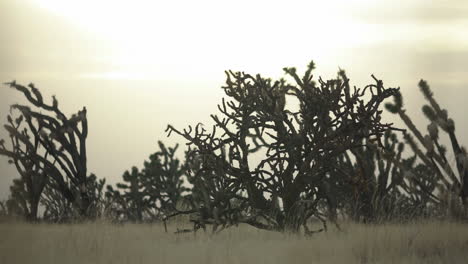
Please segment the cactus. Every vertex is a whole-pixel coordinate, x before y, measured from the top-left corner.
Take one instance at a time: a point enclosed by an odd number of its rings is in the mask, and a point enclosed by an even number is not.
[[[178,146],[167,148],[163,143],[158,141],[159,151],[149,156],[149,160],[144,162],[144,168],[140,171],[137,167],[133,167],[130,171],[126,171],[123,176],[124,183],[117,183],[117,191],[108,185],[106,196],[118,204],[117,210],[127,218],[132,221],[142,221],[145,219],[152,220],[160,218],[164,218],[173,213],[178,211],[178,203],[184,194],[188,189],[183,186],[183,177],[186,171],[177,157],[175,155]]]
[[[10,115],[7,116],[7,123],[5,126],[10,132],[11,149],[7,149],[4,141],[0,140],[0,155],[6,156],[10,159],[9,163],[14,165],[20,175],[20,179],[15,179],[13,184],[10,189],[12,195],[11,199],[18,201],[21,206],[24,217],[30,221],[35,221],[37,218],[38,207],[40,197],[45,185],[47,177],[43,168],[37,164],[31,161],[31,158],[37,155],[44,159],[48,157],[48,152],[41,151],[39,142],[36,137],[34,142],[29,142],[29,129],[22,126],[25,122],[24,116],[20,114],[16,119]],[[23,140],[29,143],[24,145]]]
[[[12,117],[8,116],[8,123],[4,127],[9,132],[13,147],[7,148],[4,141],[0,141],[0,155],[8,156],[15,165],[26,185],[31,204],[37,204],[48,177],[52,178],[58,191],[72,204],[79,209],[81,216],[86,217],[90,201],[86,188],[88,178],[86,160],[86,140],[88,132],[88,128],[85,108],[69,118],[59,109],[57,101],[54,96],[52,104],[47,104],[39,90],[32,83],[25,87],[14,81],[6,84],[23,94],[30,105],[12,105],[11,109],[18,112],[19,116],[14,122]],[[73,189],[80,190],[78,194],[74,193]],[[31,210],[33,213],[32,218],[35,210]]]
[[[158,141],[159,151],[149,156],[149,160],[144,162],[144,167],[142,171],[142,181],[144,188],[144,192],[148,195],[150,204],[155,208],[153,209],[163,215],[168,215],[177,211],[178,209],[178,202],[181,201],[183,196],[188,192],[188,188],[184,187],[183,177],[185,176],[185,168],[180,160],[175,156],[178,148],[178,144],[174,147],[167,147],[160,141]]]
[[[436,101],[430,88],[426,81],[422,80],[419,83],[420,90],[429,104],[423,106],[422,110],[424,114],[430,122],[427,128],[427,134],[425,135],[415,126],[403,107],[403,99],[401,94],[394,95],[394,103],[385,105],[390,112],[399,115],[408,128],[410,133],[405,133],[404,137],[418,159],[435,175],[431,181],[430,196],[436,199],[436,194],[446,194],[451,192],[454,195],[459,196],[460,200],[464,207],[464,215],[467,216],[468,208],[468,176],[467,157],[466,150],[459,145],[455,132],[455,124],[453,120],[449,118],[447,110],[441,108],[437,101]],[[439,128],[448,135],[452,146],[453,155],[456,161],[456,171],[452,168],[448,159],[446,147],[441,144],[439,140]],[[421,179],[415,176],[413,181],[427,181],[427,179]],[[415,184],[421,189],[424,185],[417,183]],[[452,216],[456,216],[455,207]]]
[[[398,142],[396,135],[389,130],[384,134],[382,147],[366,139],[362,140],[362,145],[345,152],[336,158],[335,168],[331,174],[329,179],[330,185],[334,189],[331,196],[340,204],[340,208],[345,210],[353,220],[367,222],[374,221],[389,217],[391,206],[389,201],[394,197],[400,183],[399,170],[391,160],[400,160],[404,147],[402,143]]]
[[[235,185],[231,185],[225,178],[217,176],[223,174],[223,167],[215,165],[215,157],[204,155],[202,156],[191,150],[186,151],[186,158],[185,163],[187,179],[192,186],[190,190],[190,194],[184,197],[184,200],[190,210],[185,211],[191,213],[190,221],[194,224],[193,232],[200,228],[206,229],[206,224],[213,224],[212,232],[219,232],[225,228],[233,225],[237,225],[242,213],[244,212],[246,203],[238,192],[237,194]]]
[[[237,220],[256,227],[270,230],[298,232],[302,226],[307,231],[306,221],[312,217],[323,218],[319,208],[320,202],[330,197],[326,179],[333,167],[332,160],[345,151],[360,145],[363,139],[370,138],[378,141],[387,130],[392,129],[391,124],[381,123],[381,112],[378,108],[384,99],[396,94],[397,88],[384,88],[383,83],[374,77],[375,83],[367,86],[364,90],[350,87],[349,80],[344,71],[340,71],[336,79],[325,81],[319,78],[318,83],[312,80],[312,72],[315,67],[315,63],[310,63],[304,75],[299,78],[295,68],[284,68],[285,73],[295,81],[291,85],[283,79],[276,81],[239,72],[226,71],[226,84],[223,88],[230,101],[223,99],[218,108],[222,116],[211,115],[214,125],[211,131],[206,130],[201,124],[181,131],[169,125],[167,130],[169,135],[173,132],[185,138],[195,154],[202,158],[202,172],[197,177],[211,175],[215,178],[214,182],[224,183],[224,195],[235,197],[243,203],[244,210],[249,213],[242,219]],[[295,110],[286,103],[289,99],[299,101],[299,109]],[[256,152],[261,154],[259,163],[255,164],[252,157]],[[365,101],[363,97],[369,91],[370,99]],[[212,191],[213,187],[208,185],[207,189]]]
[[[131,171],[125,171],[122,177],[124,183],[117,183],[116,187],[120,190],[114,193],[115,200],[123,203],[122,206],[125,210],[126,217],[131,221],[137,221],[141,222],[143,219],[144,210],[145,212],[149,206],[149,202],[143,191],[144,186],[143,186],[141,174],[137,167],[132,167]],[[108,189],[108,191],[112,191],[112,189]]]
[[[44,209],[43,219],[50,222],[67,222],[74,221],[79,218],[81,214],[80,209],[74,206],[69,200],[65,199],[53,179],[49,178],[41,197],[40,203]],[[93,173],[88,177],[86,189],[90,200],[90,204],[87,210],[87,217],[90,219],[96,219],[104,216],[105,212],[105,203],[104,198],[105,200],[103,189],[105,185],[105,179],[98,179]],[[74,186],[70,186],[73,193],[78,197],[80,197],[80,190]]]

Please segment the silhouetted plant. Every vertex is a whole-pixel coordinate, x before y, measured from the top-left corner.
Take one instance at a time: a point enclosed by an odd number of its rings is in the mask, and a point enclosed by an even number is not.
[[[6,201],[0,201],[0,221],[6,220],[9,216],[9,213],[6,205]]]
[[[43,192],[40,202],[44,209],[44,214],[43,216],[44,220],[52,222],[68,222],[76,220],[80,217],[80,213],[79,208],[74,207],[69,200],[65,199],[55,184],[56,184],[53,179],[49,179]],[[88,193],[87,194],[90,200],[87,215],[89,219],[95,219],[105,217],[107,203],[105,200],[104,185],[105,187],[105,179],[98,179],[93,173],[88,177],[86,189]],[[71,187],[73,192],[78,196],[80,191],[76,188]]]
[[[10,204],[15,203],[17,208],[15,214],[21,214],[21,216],[28,220],[37,220],[37,205],[32,205],[30,201],[31,201],[30,196],[31,194],[27,192],[27,187],[23,179],[13,179],[13,183],[10,187],[10,196],[8,200]],[[32,211],[36,210],[36,212]]]
[[[45,221],[59,223],[65,222],[69,222],[79,216],[73,205],[69,200],[64,198],[62,193],[58,190],[52,180],[50,180],[49,184],[46,185],[42,194],[40,202],[44,209],[43,218]]]
[[[154,211],[166,216],[177,211],[178,203],[180,203],[183,197],[184,193],[188,193],[189,189],[183,185],[183,178],[185,175],[185,168],[180,160],[175,156],[178,146],[168,148],[160,141],[158,141],[159,151],[149,156],[149,160],[144,162],[144,167],[141,172],[144,189],[145,194],[149,197],[149,203],[154,206]]]
[[[27,199],[27,195],[24,189],[24,184],[21,179],[14,179],[11,187],[10,185],[10,194],[7,200],[3,201],[0,201],[0,220],[12,220],[17,219],[26,220],[30,220],[29,207]]]
[[[13,220],[20,219],[24,220],[25,213],[21,205],[17,200],[10,197],[5,201],[0,203],[1,211],[1,215],[7,220]]]
[[[88,216],[94,219],[106,217],[108,204],[108,201],[106,200],[104,187],[106,182],[105,178],[98,179],[95,174],[90,174],[87,181],[87,188],[88,195],[90,202],[88,209]]]
[[[334,189],[333,194],[334,198],[337,202],[337,207],[345,210],[353,220],[366,222],[378,220],[389,217],[394,210],[392,202],[395,197],[399,192],[398,188],[400,183],[400,178],[401,172],[397,166],[395,166],[393,160],[400,160],[404,147],[403,143],[399,143],[395,134],[388,131],[384,135],[383,144],[382,148],[366,139],[363,140],[362,146],[346,151],[336,159],[336,165],[329,179],[330,184]]]
[[[406,218],[429,217],[440,216],[440,210],[435,210],[440,207],[440,198],[435,195],[437,186],[441,184],[436,172],[434,170],[423,163],[417,163],[417,156],[414,155],[403,160],[401,164],[397,164],[402,168],[402,179],[400,186],[403,190],[402,192],[406,198],[406,202],[405,206],[410,210],[406,210],[407,214]]]
[[[374,144],[368,142],[362,147],[345,152],[337,161],[336,177],[332,179],[338,183],[344,181],[337,190],[344,192],[344,195],[337,195],[340,200],[346,202],[342,206],[354,220],[368,222],[412,219],[416,217],[423,217],[437,212],[431,212],[439,200],[433,193],[437,184],[434,172],[428,167],[420,163],[416,163],[416,156],[411,156],[407,158],[402,157],[405,145],[397,139],[397,135],[389,132],[385,133],[383,148],[379,148]],[[352,153],[352,158],[347,154]]]
[[[17,168],[25,181],[32,201],[37,205],[37,199],[45,183],[45,175],[53,180],[54,186],[70,204],[76,207],[82,217],[87,217],[91,200],[86,189],[88,178],[87,169],[86,140],[88,133],[88,125],[86,115],[86,108],[68,118],[58,107],[58,102],[54,96],[51,105],[45,102],[41,93],[33,84],[29,84],[27,88],[14,81],[6,84],[12,88],[22,93],[30,105],[15,104],[11,106],[11,110],[17,110],[20,116],[16,119],[14,125],[10,117],[5,127],[11,137],[13,146],[8,150],[2,140],[0,147],[0,154],[8,157],[16,164],[20,164]],[[26,125],[21,127],[23,120]]]
[[[133,167],[131,171],[126,171],[123,176],[124,183],[117,183],[117,190],[113,190],[112,186],[108,186],[107,196],[117,203],[115,210],[126,219],[133,221],[140,221],[164,218],[178,211],[178,203],[180,203],[185,192],[190,190],[183,186],[183,177],[185,173],[185,169],[183,165],[175,155],[178,146],[167,148],[160,140],[158,143],[160,150],[150,156],[148,161],[144,161],[144,167],[140,172],[137,167]]]
[[[399,115],[408,128],[411,133],[405,133],[404,137],[418,159],[422,161],[427,168],[424,173],[420,173],[419,175],[409,174],[407,178],[411,183],[409,193],[418,192],[424,192],[426,196],[436,200],[440,200],[442,206],[449,209],[451,216],[460,216],[461,212],[458,209],[457,203],[463,203],[465,210],[464,214],[467,215],[468,205],[468,161],[466,150],[459,145],[455,132],[455,123],[450,117],[449,119],[447,110],[441,108],[435,99],[431,90],[425,80],[419,81],[419,87],[429,104],[423,106],[422,110],[431,123],[427,126],[427,134],[425,135],[415,126],[411,119],[406,113],[403,107],[403,99],[400,93],[395,94],[393,104],[386,104],[387,109],[391,112]],[[456,164],[456,170],[453,169],[447,156],[447,152],[446,147],[441,144],[439,140],[439,128],[448,134],[452,147],[453,154]],[[416,138],[419,144],[413,139]]]
[[[190,220],[194,225],[193,232],[202,227],[205,231],[207,224],[213,224],[213,232],[218,232],[229,226],[236,225],[243,219],[243,216],[248,216],[247,207],[247,203],[241,193],[233,193],[229,181],[224,177],[218,177],[217,172],[203,167],[206,157],[200,156],[196,151],[188,150],[186,153],[186,158],[185,163],[187,179],[192,187],[189,194],[183,197],[184,204],[187,209],[176,211],[172,216],[183,214],[190,214]],[[221,229],[217,228],[221,225]]]
[[[142,182],[143,180],[140,172],[137,167],[132,167],[131,171],[127,171],[123,174],[122,178],[125,183],[117,183],[117,188],[121,190],[114,195],[121,195],[121,201],[126,204],[124,206],[128,220],[133,221],[142,221],[144,212],[150,210],[150,205],[149,198],[144,191],[144,186]]]
[[[384,99],[397,93],[398,89],[393,88],[385,89],[382,82],[374,78],[376,83],[367,86],[363,89],[351,88],[344,72],[340,71],[336,79],[324,81],[320,78],[318,84],[312,80],[312,71],[316,65],[310,63],[303,77],[298,76],[295,68],[284,68],[285,72],[294,79],[294,84],[289,84],[284,80],[275,81],[239,72],[226,72],[227,78],[226,84],[223,88],[230,101],[223,100],[219,107],[222,117],[211,115],[215,125],[210,133],[201,125],[181,131],[169,125],[167,131],[176,133],[184,137],[201,162],[200,170],[195,173],[196,177],[212,177],[214,182],[222,183],[223,194],[227,200],[234,199],[241,201],[247,214],[238,221],[263,229],[280,231],[289,230],[297,233],[302,225],[308,234],[307,220],[314,216],[323,220],[323,215],[317,207],[320,202],[328,199],[331,194],[325,180],[333,167],[332,160],[347,150],[361,146],[363,138],[371,138],[378,141],[385,131],[391,128],[391,124],[382,124],[379,107]],[[299,110],[295,111],[290,105],[286,105],[286,99],[299,103]],[[211,215],[228,209],[211,206]],[[260,159],[257,165],[254,161],[254,152]],[[369,95],[369,99],[365,103],[364,95]],[[213,205],[215,198],[209,196]]]
[[[122,195],[119,191],[114,189],[111,185],[107,185],[105,194],[106,204],[107,213],[106,214],[107,219],[116,222],[121,222],[130,220],[132,217],[131,215],[130,217],[127,203]]]
[[[10,164],[13,164],[20,175],[20,179],[16,179],[11,187],[12,199],[17,201],[21,207],[26,219],[32,221],[37,219],[38,206],[41,194],[45,186],[46,180],[46,175],[42,166],[32,161],[36,156],[46,160],[50,152],[41,148],[40,138],[36,135],[31,141],[28,128],[22,126],[24,119],[24,115],[20,113],[18,117],[14,118],[10,115],[6,116],[8,122],[5,126],[6,130],[10,133],[11,149],[6,148],[4,140],[0,140],[0,155],[8,156]]]

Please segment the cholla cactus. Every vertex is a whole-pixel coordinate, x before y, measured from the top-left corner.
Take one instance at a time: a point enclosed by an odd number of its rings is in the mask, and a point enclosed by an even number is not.
[[[246,204],[241,198],[239,201],[240,193],[236,193],[236,187],[229,182],[226,178],[218,176],[224,174],[224,168],[219,159],[209,154],[201,155],[189,149],[186,153],[186,163],[185,163],[187,179],[192,186],[189,193],[184,199],[188,204],[194,213],[192,213],[190,221],[194,224],[194,231],[200,228],[206,229],[207,224],[213,224],[212,232],[218,232],[229,226],[237,225],[242,213],[244,213]],[[224,149],[222,152],[227,153]]]
[[[434,181],[437,181],[437,192],[443,194],[449,191],[456,195],[458,195],[465,208],[465,215],[467,215],[468,209],[468,168],[464,162],[467,158],[466,152],[459,144],[455,132],[455,124],[453,120],[449,118],[447,110],[441,108],[435,99],[431,90],[426,81],[422,80],[419,83],[419,87],[429,104],[423,106],[422,111],[431,123],[427,127],[427,134],[425,135],[415,126],[411,119],[406,113],[403,107],[403,102],[402,95],[398,94],[394,96],[394,103],[386,105],[387,109],[391,112],[399,115],[407,126],[410,133],[405,134],[405,140],[410,146],[417,157],[436,175]],[[447,157],[447,150],[439,141],[439,127],[448,135],[451,142],[453,154],[456,164],[456,171],[452,168],[450,162]],[[442,195],[440,198],[446,197],[448,195]],[[414,140],[413,136],[417,139],[418,143]],[[435,196],[436,192],[431,194]]]
[[[401,171],[394,161],[400,161],[404,147],[403,143],[399,142],[396,135],[389,130],[384,134],[382,147],[368,140],[363,140],[362,146],[351,149],[345,152],[340,156],[336,160],[335,170],[330,174],[330,182],[336,182],[333,194],[336,197],[337,203],[341,204],[340,208],[345,210],[353,220],[366,222],[383,220],[394,217],[394,206],[393,202],[397,194],[402,183]]]
[[[149,160],[145,161],[142,171],[142,183],[144,187],[144,191],[149,198],[149,202],[155,211],[161,216],[166,216],[178,211],[179,207],[179,203],[188,192],[188,188],[183,185],[186,169],[183,163],[176,156],[178,145],[171,147],[167,147],[160,141],[158,141],[159,150],[151,155],[149,156]]]
[[[387,130],[392,129],[391,124],[382,123],[379,107],[383,100],[395,94],[399,90],[395,88],[384,88],[383,83],[374,77],[375,84],[368,85],[364,90],[352,88],[344,71],[340,71],[336,79],[325,81],[319,78],[318,83],[313,80],[312,72],[315,67],[314,63],[310,63],[304,75],[299,77],[295,68],[284,68],[286,74],[293,79],[292,85],[283,79],[276,81],[239,72],[226,71],[227,77],[226,84],[223,88],[229,100],[223,99],[218,108],[222,116],[211,115],[215,125],[210,132],[200,125],[181,131],[168,125],[168,133],[174,132],[185,138],[195,154],[203,159],[201,172],[198,177],[210,175],[214,178],[213,183],[223,183],[223,194],[231,199],[235,197],[240,201],[246,214],[237,222],[244,222],[256,227],[270,230],[298,232],[302,226],[307,232],[307,220],[312,217],[322,218],[319,206],[320,202],[329,198],[329,189],[325,183],[328,173],[333,169],[333,160],[345,151],[360,145],[363,139],[372,139],[378,142]],[[299,109],[295,109],[284,102],[290,99],[299,103]],[[214,195],[213,186],[208,185],[206,190]],[[254,153],[262,153],[253,159]]]
[[[115,193],[116,198],[120,198],[115,201],[120,201],[125,204],[121,205],[125,208],[125,213],[128,220],[133,221],[137,221],[142,222],[144,213],[148,209],[149,205],[148,197],[145,197],[144,188],[142,181],[142,175],[137,167],[132,167],[131,171],[127,171],[123,174],[122,178],[124,182],[122,183],[117,183],[117,187],[119,190],[119,192]]]
[[[119,214],[132,221],[138,221],[160,219],[165,219],[170,215],[179,212],[179,203],[188,190],[183,184],[183,178],[185,174],[185,168],[176,155],[178,146],[172,147],[166,147],[163,143],[158,141],[159,151],[149,156],[149,160],[144,162],[144,167],[141,171],[137,167],[133,167],[130,171],[126,171],[123,176],[123,183],[117,183],[117,191],[108,185],[107,197],[111,198],[117,205]]]

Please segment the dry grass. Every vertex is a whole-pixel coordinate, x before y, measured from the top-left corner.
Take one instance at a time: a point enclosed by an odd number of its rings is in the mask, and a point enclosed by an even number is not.
[[[468,226],[460,224],[428,222],[415,224],[401,225],[369,226],[350,224],[344,226],[345,232],[331,231],[319,234],[311,238],[260,231],[246,226],[226,230],[214,237],[200,231],[195,238],[193,234],[175,235],[171,233],[165,234],[162,225],[116,225],[97,223],[69,225],[25,224],[0,224],[0,263],[119,263],[243,263],[386,263],[468,263]]]

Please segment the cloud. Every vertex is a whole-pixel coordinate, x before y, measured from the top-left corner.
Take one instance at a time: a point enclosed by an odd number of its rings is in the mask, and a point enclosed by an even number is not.
[[[3,13],[0,17],[0,42],[2,46],[0,50],[0,77],[15,78],[21,78],[20,75],[34,77],[69,74],[76,74],[80,72],[111,70],[104,63],[105,59],[111,56],[110,44],[94,34],[87,32],[59,17],[52,15],[45,10],[36,7],[24,1],[7,1],[0,1],[0,9]]]
[[[352,9],[351,14],[354,18],[361,20],[362,22],[369,23],[387,24],[394,23],[455,23],[464,20],[468,20],[468,1],[460,0],[450,0],[444,1],[438,0],[434,1],[420,0],[412,1],[397,0],[393,1],[388,1],[384,4],[383,1],[375,1]]]

